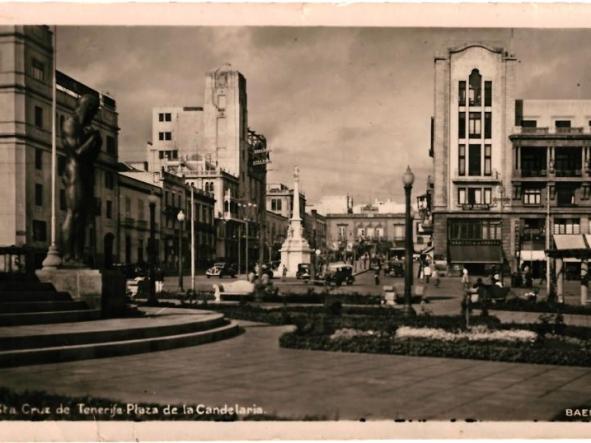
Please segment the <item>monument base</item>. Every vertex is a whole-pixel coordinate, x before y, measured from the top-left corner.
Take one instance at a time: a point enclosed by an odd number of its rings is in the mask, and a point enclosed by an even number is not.
[[[284,265],[287,269],[287,277],[295,277],[298,270],[298,264],[311,264],[311,253],[312,253],[310,249],[291,250],[287,250],[281,249],[281,261],[280,270]]]
[[[101,309],[102,281],[100,270],[88,269],[45,269],[37,270],[36,274],[40,281],[46,283],[51,283],[57,291],[69,293],[74,301],[84,301],[91,309]]]
[[[69,269],[60,268],[56,269],[45,269],[37,270],[36,274],[41,282],[51,283],[57,291],[69,293],[74,301],[84,301],[90,309],[101,309],[104,316],[114,316],[124,313],[126,308],[126,284],[124,275],[117,271],[91,269],[87,268],[77,268]]]

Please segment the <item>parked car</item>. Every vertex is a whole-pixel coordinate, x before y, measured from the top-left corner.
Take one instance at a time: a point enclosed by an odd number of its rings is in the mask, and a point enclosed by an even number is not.
[[[353,268],[351,265],[341,262],[333,263],[328,265],[326,274],[325,279],[326,284],[340,286],[343,284],[352,285],[355,280],[353,273]]]
[[[308,280],[311,278],[311,271],[310,264],[305,263],[301,263],[299,264],[298,265],[298,269],[296,273],[296,277],[297,279]]]
[[[394,260],[389,263],[387,273],[392,277],[403,277],[404,275],[404,262],[400,260]]]
[[[216,263],[206,271],[206,277],[209,278],[213,276],[216,277],[222,278],[225,276],[229,276],[235,278],[237,274],[236,268],[232,265],[225,262],[220,262]]]

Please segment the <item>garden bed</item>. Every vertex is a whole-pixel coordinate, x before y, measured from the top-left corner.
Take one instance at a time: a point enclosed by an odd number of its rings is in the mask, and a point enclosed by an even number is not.
[[[421,316],[410,318],[400,316],[391,318],[386,321],[371,321],[366,318],[362,321],[346,321],[327,317],[296,322],[297,329],[282,336],[279,343],[282,347],[313,350],[372,353],[453,358],[560,365],[591,366],[591,328],[567,326],[557,317],[543,319],[537,324],[502,324],[494,317],[471,317],[472,328],[466,329],[463,316],[445,316],[439,317]]]
[[[518,298],[514,298],[503,302],[497,302],[488,306],[489,309],[500,310],[524,312],[545,313],[557,313],[579,315],[591,315],[591,306],[575,305],[568,304],[554,303],[543,301],[534,302]],[[479,303],[473,303],[472,307],[480,310],[483,306]]]
[[[262,297],[260,301],[267,303],[285,303],[314,304],[323,304],[330,300],[339,300],[342,304],[359,305],[379,305],[381,302],[381,297],[378,295],[368,295],[356,293],[340,293],[336,292],[324,293],[309,291],[306,293],[295,293],[287,292],[275,295],[267,294]],[[254,301],[255,295],[244,295],[224,294],[222,291],[221,296],[222,301]]]

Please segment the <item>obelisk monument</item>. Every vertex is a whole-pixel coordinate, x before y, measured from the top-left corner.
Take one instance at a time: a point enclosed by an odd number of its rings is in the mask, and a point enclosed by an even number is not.
[[[303,236],[303,231],[302,220],[300,216],[299,169],[297,166],[294,170],[294,186],[293,193],[292,216],[289,222],[287,237],[282,246],[281,251],[281,262],[280,269],[282,270],[284,265],[287,269],[287,277],[295,277],[298,269],[298,265],[303,263],[308,264],[311,262],[311,249],[307,241]]]

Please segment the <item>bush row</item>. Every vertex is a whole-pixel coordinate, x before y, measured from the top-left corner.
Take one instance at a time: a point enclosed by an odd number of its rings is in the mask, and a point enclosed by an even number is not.
[[[458,358],[497,361],[578,366],[591,366],[591,354],[577,349],[571,349],[550,345],[546,342],[528,344],[520,343],[508,343],[492,342],[485,345],[465,340],[452,342],[418,339],[393,340],[390,336],[356,337],[345,340],[332,340],[326,335],[301,335],[295,332],[284,333],[280,338],[280,346],[288,348],[348,352],[372,353],[449,358]]]
[[[270,303],[290,303],[313,304],[323,304],[330,300],[337,300],[344,304],[357,305],[379,305],[381,301],[380,295],[368,295],[357,293],[321,293],[315,292],[310,288],[307,293],[299,293],[286,292],[275,295],[268,294],[263,296],[260,301]],[[222,291],[221,297],[223,301],[254,301],[254,295],[241,296],[243,295],[224,294]]]
[[[503,302],[498,302],[493,305],[488,305],[489,309],[528,312],[551,313],[573,314],[584,315],[591,315],[591,306],[574,305],[566,304],[553,303],[545,301],[534,302],[518,298],[514,298]],[[478,303],[472,305],[472,307],[479,309],[483,307]]]

